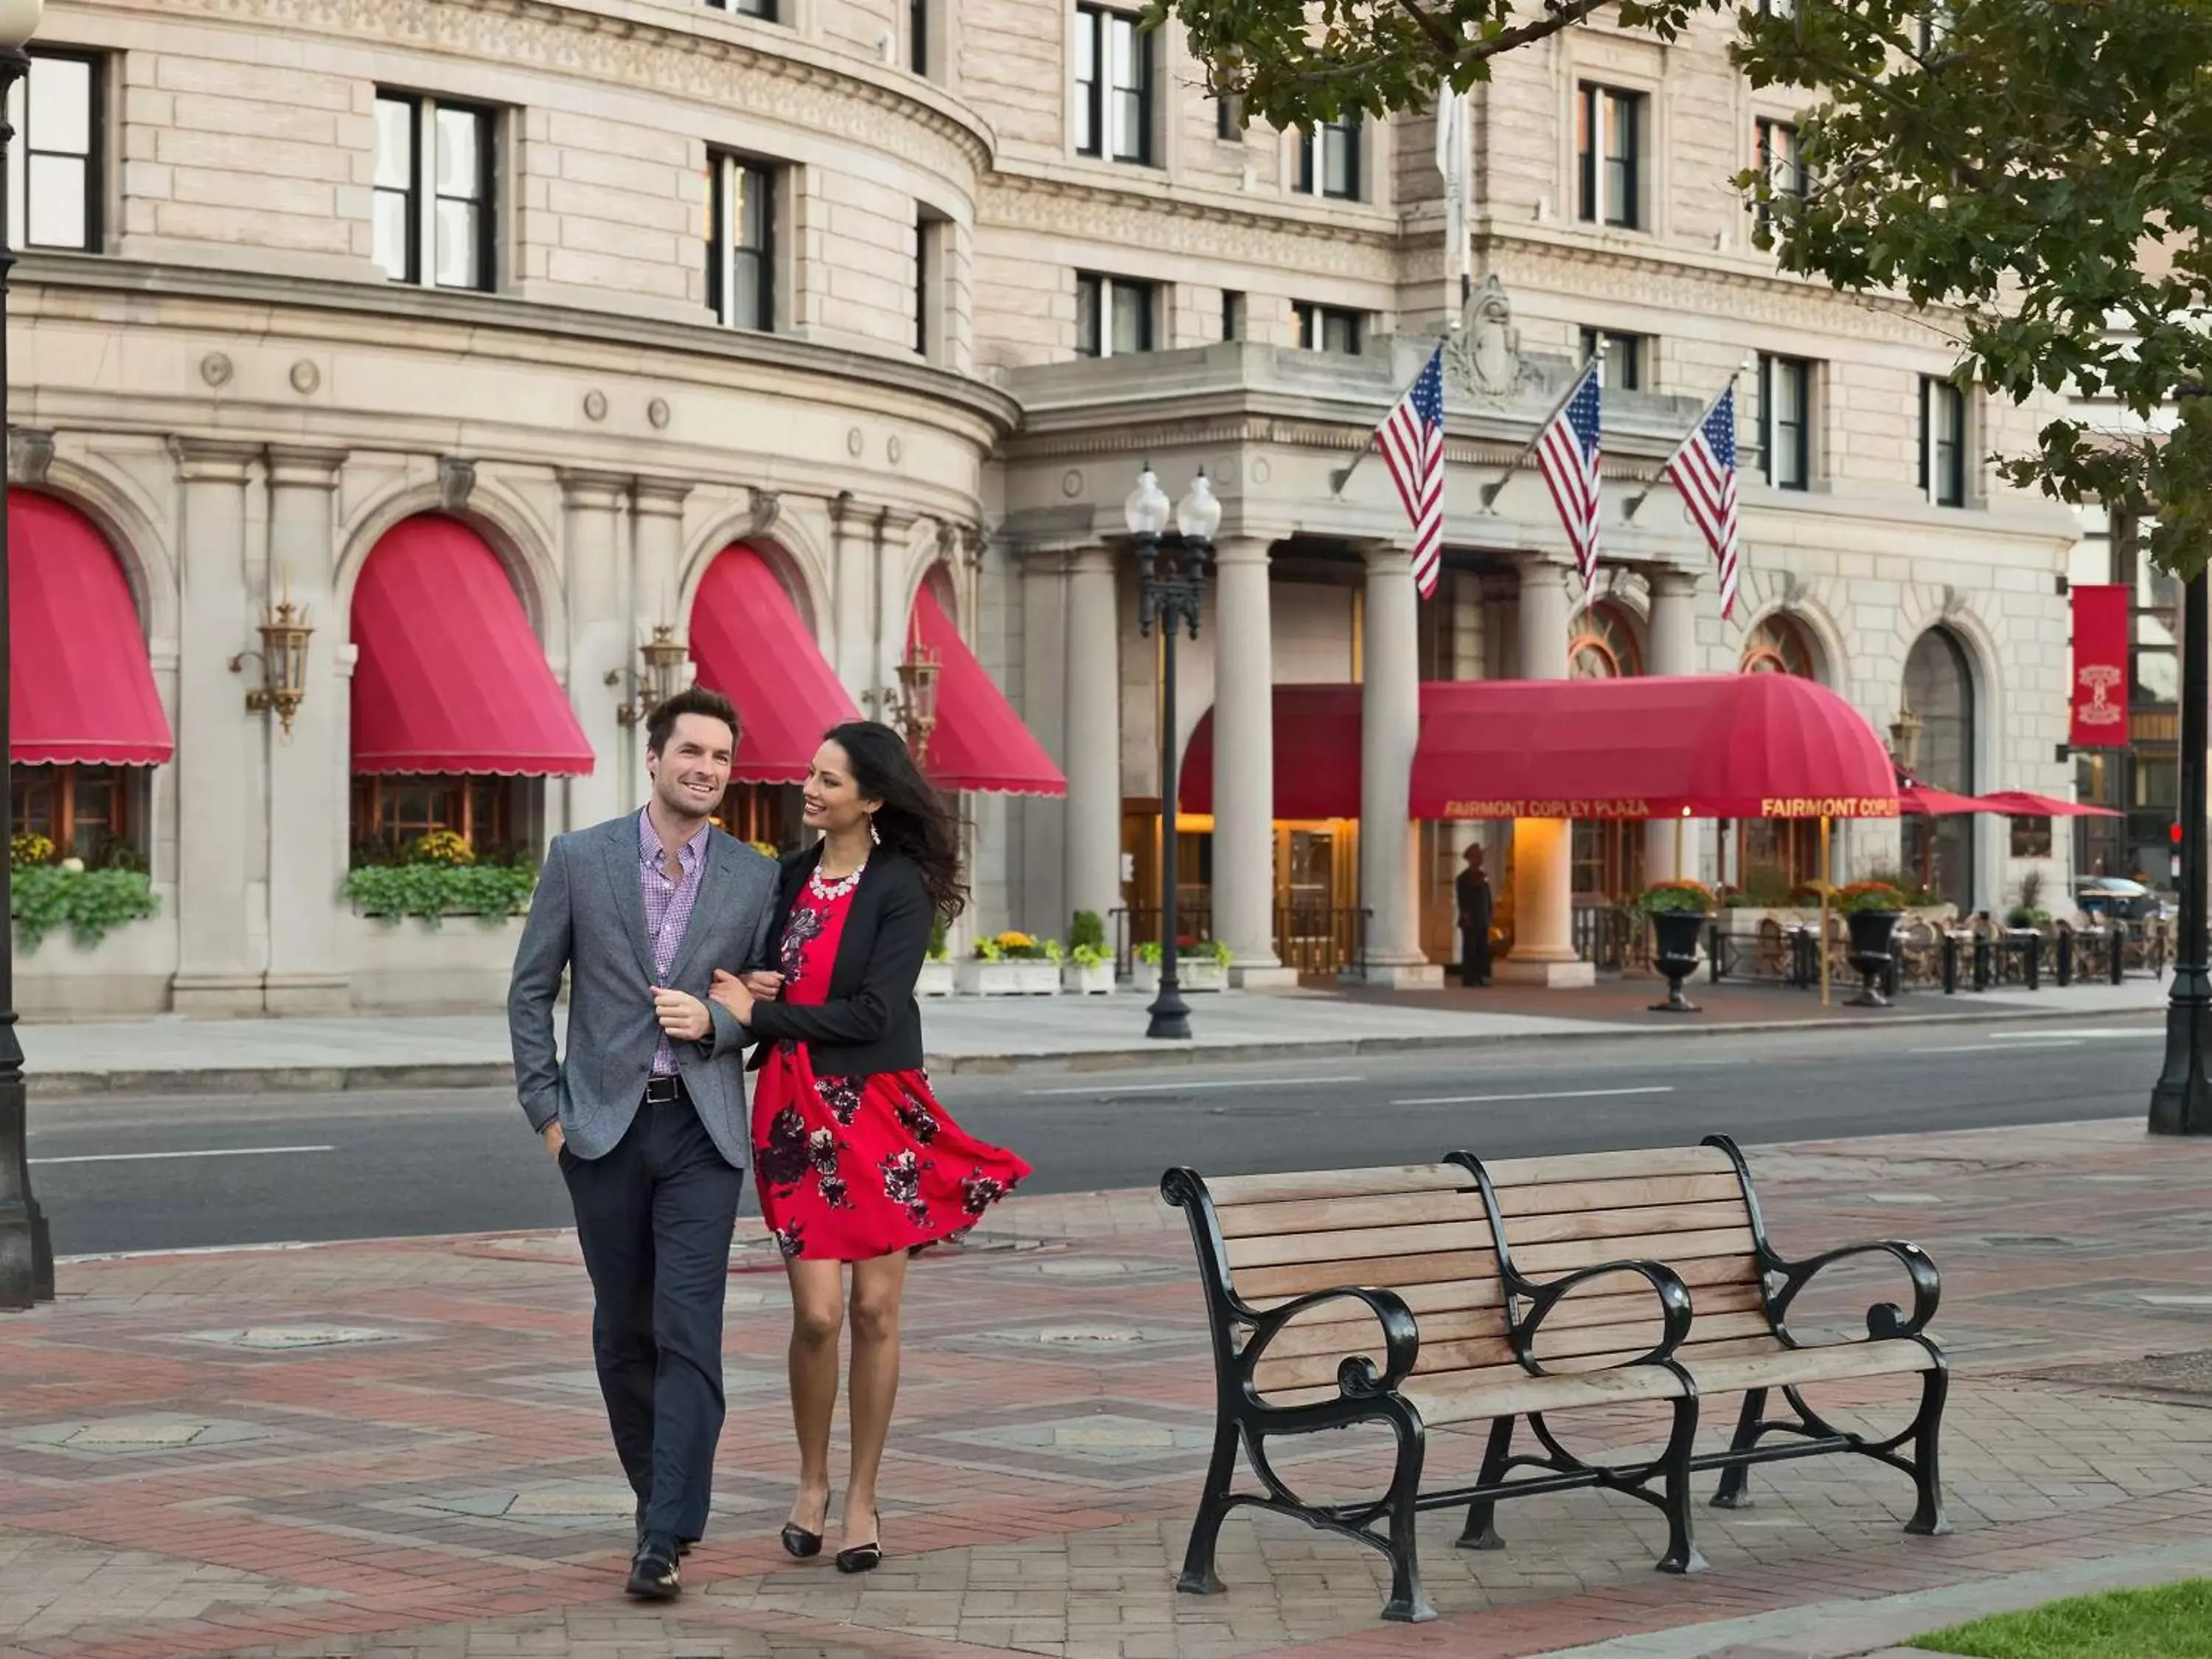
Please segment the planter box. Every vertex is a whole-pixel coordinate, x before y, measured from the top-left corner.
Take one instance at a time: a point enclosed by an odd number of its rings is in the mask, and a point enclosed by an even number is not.
[[[353,1006],[357,1012],[432,1013],[482,1013],[503,1009],[524,917],[506,917],[488,927],[476,916],[447,916],[434,930],[416,918],[388,922],[347,911],[338,917],[337,959],[351,982]]]
[[[983,996],[1027,995],[1057,995],[1060,990],[1060,964],[1044,959],[1000,960],[994,963],[971,958],[957,963],[954,969],[956,988],[961,994]]]
[[[96,946],[80,945],[66,925],[48,933],[33,952],[16,944],[14,970],[17,1012],[26,1018],[45,1020],[110,1018],[166,1012],[171,1007],[171,982],[177,970],[179,944],[175,886],[164,883],[155,889],[161,908],[154,917],[126,922],[106,934]]]
[[[1115,964],[1109,961],[1086,966],[1071,962],[1061,964],[1061,984],[1063,990],[1073,994],[1109,994],[1114,991],[1115,981]]]
[[[955,975],[952,963],[947,960],[925,960],[916,982],[915,994],[918,997],[951,997],[955,991]]]
[[[1224,992],[1228,989],[1228,969],[1210,957],[1180,959],[1178,966],[1177,984],[1184,994]],[[1139,961],[1133,964],[1133,981],[1135,990],[1147,995],[1157,993],[1160,976],[1158,965]]]

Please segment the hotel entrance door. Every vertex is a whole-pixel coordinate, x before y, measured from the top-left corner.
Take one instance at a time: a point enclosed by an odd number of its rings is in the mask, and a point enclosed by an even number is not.
[[[1357,891],[1357,829],[1350,821],[1326,821],[1301,823],[1279,822],[1276,827],[1277,893],[1276,947],[1283,963],[1302,974],[1330,975],[1358,963],[1362,945],[1358,906],[1342,901]]]

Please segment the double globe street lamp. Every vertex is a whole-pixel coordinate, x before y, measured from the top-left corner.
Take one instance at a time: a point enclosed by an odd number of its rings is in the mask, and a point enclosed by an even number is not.
[[[1180,502],[1172,505],[1147,461],[1125,504],[1125,520],[1138,560],[1140,632],[1148,639],[1158,623],[1162,639],[1160,715],[1161,882],[1158,990],[1149,1011],[1148,1039],[1188,1040],[1191,1036],[1188,1012],[1179,987],[1177,635],[1185,629],[1194,641],[1198,638],[1203,590],[1213,562],[1213,543],[1223,510],[1202,466]]]
[[[0,1310],[27,1309],[54,1295],[52,1255],[46,1224],[32,1193],[27,1154],[27,1091],[13,992],[12,882],[8,862],[0,860]],[[12,215],[8,193],[9,147],[16,136],[8,118],[15,91],[30,68],[26,46],[40,21],[44,0],[0,0],[0,433],[6,430],[8,369],[6,343],[8,278],[15,260],[7,234]],[[10,766],[9,640],[6,489],[0,480],[0,769]]]

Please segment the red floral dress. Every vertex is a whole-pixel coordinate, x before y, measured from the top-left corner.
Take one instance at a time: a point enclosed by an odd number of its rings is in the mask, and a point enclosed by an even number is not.
[[[862,1261],[959,1237],[1031,1170],[1019,1157],[969,1137],[943,1111],[921,1069],[857,1077],[817,1076],[804,1042],[778,1042],[759,1074],[752,1115],[756,1180],[766,1222],[785,1257]],[[854,889],[826,900],[804,884],[781,940],[781,997],[799,1006],[827,1002],[831,971]]]

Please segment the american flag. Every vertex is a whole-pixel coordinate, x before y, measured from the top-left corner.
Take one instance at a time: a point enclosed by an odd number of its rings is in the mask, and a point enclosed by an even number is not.
[[[1722,614],[1729,616],[1738,591],[1741,559],[1735,404],[1733,379],[1666,465],[1666,473],[1680,492],[1689,513],[1715,554],[1719,563]]]
[[[1445,473],[1442,350],[1440,344],[1413,384],[1376,430],[1376,439],[1401,497],[1414,533],[1411,553],[1412,570],[1419,593],[1424,599],[1435,595],[1440,568],[1443,518],[1443,501]]]
[[[1587,592],[1594,590],[1598,566],[1601,507],[1601,386],[1599,361],[1594,359],[1584,369],[1581,379],[1535,443],[1536,459],[1566,531]]]

